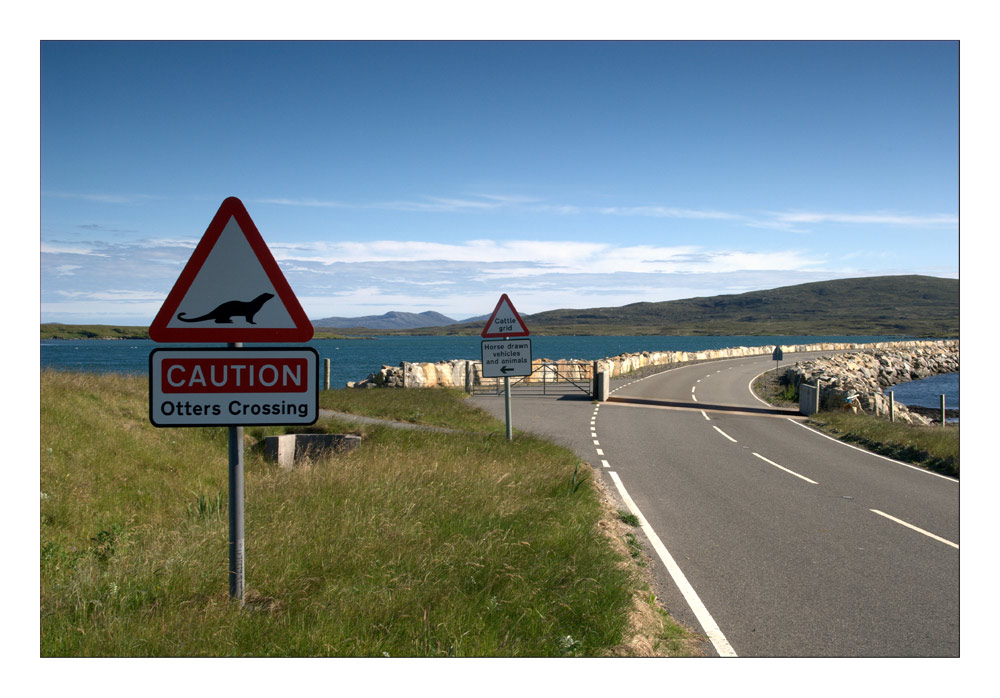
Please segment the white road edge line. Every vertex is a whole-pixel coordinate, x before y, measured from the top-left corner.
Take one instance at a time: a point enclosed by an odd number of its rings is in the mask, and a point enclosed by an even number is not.
[[[606,468],[610,468],[610,466],[607,460],[602,460],[602,466]]]
[[[753,451],[753,455],[771,465],[812,484],[818,484],[817,482],[797,473],[774,462]]]
[[[910,464],[881,455],[839,440],[831,436],[788,417],[787,420],[817,435],[821,436],[841,445],[889,462],[909,468],[919,472],[953,482],[958,484],[959,480]]]
[[[870,511],[911,529],[938,541],[951,546],[956,549],[959,549],[959,545],[953,542],[929,532],[879,510],[874,509],[870,509]]]
[[[638,518],[642,529],[663,563],[701,625],[705,633],[721,657],[734,657],[738,656],[671,555],[629,495],[617,473],[612,471],[609,473],[630,512]]]
[[[893,463],[907,467],[920,472],[938,477],[942,479],[948,480],[957,484],[960,480],[944,475],[910,464],[881,455],[853,445],[837,439],[791,418],[785,418],[790,422],[805,429],[834,442],[861,452]],[[773,369],[768,369],[753,377],[748,384],[748,390],[753,397],[763,404],[770,406],[771,405],[755,394],[752,388],[753,382],[762,375]]]
[[[706,421],[711,421],[709,417],[704,410],[701,410],[701,413],[704,417]]]
[[[713,425],[713,428],[720,434],[734,443],[737,443],[737,440],[733,438],[727,434],[718,427]]]

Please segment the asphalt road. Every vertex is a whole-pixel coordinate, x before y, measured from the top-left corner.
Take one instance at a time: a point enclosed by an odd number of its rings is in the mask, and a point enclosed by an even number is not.
[[[616,381],[610,400],[598,406],[584,397],[514,397],[511,416],[515,428],[540,434],[566,445],[596,467],[625,506],[634,506],[644,521],[659,596],[674,617],[708,636],[708,654],[765,657],[956,657],[959,650],[959,482],[844,445],[804,426],[799,416],[774,410],[755,399],[748,386],[756,375],[775,366],[768,358],[744,358],[685,365],[633,382]],[[481,396],[472,399],[503,419],[503,397]],[[785,363],[815,355],[786,354]]]

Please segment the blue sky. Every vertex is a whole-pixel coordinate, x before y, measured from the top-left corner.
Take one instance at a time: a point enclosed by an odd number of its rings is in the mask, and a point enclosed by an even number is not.
[[[522,313],[742,292],[826,279],[889,274],[959,277],[959,44],[954,41],[854,41],[222,42],[42,41],[40,57],[41,321],[149,324],[224,197],[241,197],[310,318],[434,310],[458,319],[489,313],[503,292]]]

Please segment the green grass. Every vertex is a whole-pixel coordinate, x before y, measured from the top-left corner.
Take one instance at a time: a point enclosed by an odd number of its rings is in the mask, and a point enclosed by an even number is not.
[[[148,339],[148,328],[144,326],[77,325],[69,325],[58,323],[42,323],[40,327],[40,339]]]
[[[960,427],[950,425],[944,428],[939,425],[924,426],[890,422],[886,419],[841,411],[822,411],[810,417],[809,422],[842,440],[862,446],[868,450],[954,477],[959,477],[959,461]]]
[[[411,389],[344,389],[320,391],[320,408],[372,417],[425,425],[480,432],[504,433],[505,426],[482,410],[471,409],[464,402],[466,394],[456,389],[436,388]]]
[[[604,534],[614,516],[600,500],[594,480],[569,450],[523,434],[508,443],[495,423],[485,434],[478,427],[489,420],[451,391],[424,395],[420,412],[432,421],[477,425],[476,433],[436,433],[327,422],[318,426],[330,431],[362,433],[361,448],[288,472],[262,461],[258,440],[282,427],[246,428],[246,606],[228,600],[227,563],[227,456],[225,428],[156,429],[149,424],[145,378],[42,371],[41,379],[40,500],[41,656],[615,656],[635,654],[632,619],[640,614],[652,620],[644,632],[661,654],[687,655],[695,639],[655,605],[624,539]],[[354,391],[335,400],[345,412],[372,409],[367,394],[412,391]]]

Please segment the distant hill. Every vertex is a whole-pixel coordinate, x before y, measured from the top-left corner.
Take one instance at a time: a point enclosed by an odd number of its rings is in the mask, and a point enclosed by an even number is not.
[[[374,316],[348,317],[330,317],[311,321],[315,328],[363,328],[379,330],[402,330],[418,328],[435,327],[456,324],[457,321],[437,312],[427,311],[418,314],[405,312],[391,311],[382,315]]]
[[[959,337],[959,280],[925,276],[907,275],[856,278],[817,282],[744,293],[659,302],[641,302],[618,307],[554,310],[521,316],[532,335],[897,335],[929,337]],[[488,315],[458,322],[432,310],[421,313],[390,312],[383,315],[348,318],[331,317],[312,321],[318,338],[332,335],[323,329],[368,329],[390,334],[429,335],[479,335]],[[146,327],[41,324],[41,338],[147,338]]]
[[[522,317],[532,334],[565,335],[899,335],[935,337],[959,337],[959,280],[927,276],[906,275],[856,278],[816,282],[745,293],[659,302],[641,302],[618,307],[551,310]],[[478,334],[482,327],[474,322],[435,329],[434,334]]]

